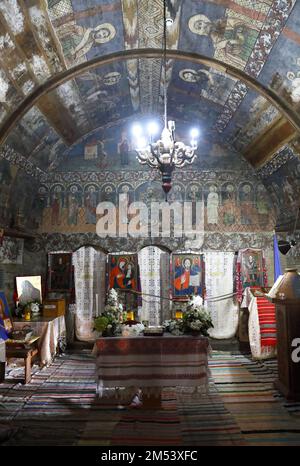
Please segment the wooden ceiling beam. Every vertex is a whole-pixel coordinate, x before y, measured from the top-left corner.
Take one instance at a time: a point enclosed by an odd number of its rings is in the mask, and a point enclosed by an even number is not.
[[[60,60],[60,64],[63,69],[67,69],[67,67],[61,44],[53,26],[53,25],[49,17],[48,10],[48,5],[47,0],[38,0],[41,10],[44,12],[48,28],[48,32],[50,36],[51,40],[51,44],[52,48],[54,48]],[[28,0],[26,0],[27,4]]]
[[[2,65],[20,98],[24,102],[26,99],[26,91],[23,86],[31,81],[33,88],[38,88],[41,82],[36,76],[32,67],[32,57],[35,55],[42,58],[47,66],[50,77],[52,68],[44,50],[40,44],[39,38],[33,28],[29,17],[28,10],[21,0],[19,4],[25,19],[24,24],[24,31],[16,36],[12,32],[7,25],[3,16],[0,11],[0,26],[5,34],[7,33],[14,46],[14,54],[9,50],[2,50]],[[72,143],[82,135],[74,119],[63,102],[54,91],[45,98],[41,99],[37,106],[49,123],[63,140],[68,144]],[[18,79],[13,77],[15,68],[20,64],[24,64],[25,68],[22,76]],[[62,68],[66,70],[65,64],[63,61]],[[10,114],[12,112],[10,107]]]
[[[74,118],[69,112],[68,108],[60,97],[54,92],[53,92],[41,98],[37,105],[38,108],[58,134],[68,145],[71,144],[82,135]],[[39,51],[39,55],[44,61],[49,71],[49,75],[57,71],[50,62],[46,53],[41,43],[39,36],[32,23],[29,11],[30,6],[38,5],[45,14],[46,8],[45,3],[38,0],[29,0],[28,4],[25,5],[23,0],[19,0],[20,7],[37,45]],[[53,33],[53,28],[50,22],[50,27],[48,32],[52,41],[52,48],[58,45],[53,40],[51,33]],[[62,52],[61,47],[58,47],[58,53],[60,50],[61,69],[66,69],[65,60],[61,60]],[[48,14],[45,15],[48,19]]]
[[[78,130],[73,121],[68,111],[64,105],[55,93],[48,94],[44,94],[38,101],[37,106],[43,115],[44,114],[53,127],[57,133],[61,135],[64,141],[69,145],[73,143],[78,137]]]
[[[272,158],[273,155],[284,145],[288,143],[296,137],[297,133],[295,129],[283,116],[278,118],[269,126],[256,138],[250,143],[242,153],[248,162],[255,168],[259,168]]]
[[[36,32],[32,26],[31,21],[29,14],[28,9],[30,5],[25,6],[23,0],[18,0],[20,8],[25,19],[26,34],[28,35],[32,35],[32,38],[35,40],[31,42],[35,44],[35,45],[34,49],[32,46],[32,55],[33,57],[33,53],[39,57],[41,57],[44,61],[47,66],[49,75],[51,75],[51,71],[53,71],[48,59],[42,46],[41,45],[40,40]],[[21,48],[24,49],[24,43]],[[37,78],[39,82],[41,81],[38,77]],[[44,78],[42,78],[42,82],[43,80],[44,82]],[[25,49],[26,47],[27,43],[26,45],[25,43]]]

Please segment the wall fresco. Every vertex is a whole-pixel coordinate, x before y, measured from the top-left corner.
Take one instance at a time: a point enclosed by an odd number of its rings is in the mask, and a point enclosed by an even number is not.
[[[133,123],[139,121],[143,126],[146,138],[146,129],[149,118],[138,119],[132,118],[120,124],[112,124],[106,127],[94,131],[69,148],[64,151],[60,156],[55,159],[57,161],[56,170],[60,172],[81,172],[85,171],[98,173],[104,170],[126,170],[131,171],[136,170],[149,172],[149,168],[140,164],[137,159],[136,145],[137,141],[132,132]],[[193,164],[193,167],[200,170],[207,169],[239,169],[237,170],[249,169],[249,164],[236,152],[231,149],[230,144],[225,145],[216,132],[207,132],[200,126],[200,135],[198,143],[197,157]],[[177,139],[189,144],[191,125],[178,120],[176,123],[176,135]],[[180,99],[178,99],[177,106],[178,113],[180,113]],[[162,131],[162,126],[158,117],[156,119]],[[192,125],[197,127],[197,118]],[[184,107],[182,107],[182,117],[184,113]],[[199,111],[204,112],[204,108]]]
[[[272,160],[266,164],[258,173],[267,189],[275,209],[278,224],[293,220],[300,205],[300,158],[290,146],[286,146],[278,152]]]
[[[39,226],[40,233],[58,232],[63,233],[95,233],[95,225],[97,220],[96,207],[99,202],[106,201],[117,203],[119,194],[126,193],[130,203],[137,201],[145,202],[149,205],[151,201],[164,202],[164,196],[159,179],[159,173],[153,173],[153,181],[149,181],[147,172],[135,172],[135,178],[128,180],[129,171],[118,172],[117,180],[113,172],[101,172],[98,177],[93,173],[63,173],[54,175],[55,182],[50,177],[41,184],[39,188],[40,211]],[[223,172],[201,172],[201,180],[198,172],[193,180],[192,172],[182,170],[175,173],[173,186],[168,198],[169,202],[198,200],[204,202],[205,213],[204,224],[205,231],[242,232],[265,231],[272,230],[275,221],[272,206],[264,185],[253,178],[233,171]]]
[[[36,207],[38,199],[36,195],[38,188],[38,182],[33,180],[31,176],[26,175],[23,171],[17,169],[17,167],[12,166],[5,160],[0,160],[0,226],[3,227],[18,228],[32,230],[36,229],[38,225],[35,220],[36,212]]]

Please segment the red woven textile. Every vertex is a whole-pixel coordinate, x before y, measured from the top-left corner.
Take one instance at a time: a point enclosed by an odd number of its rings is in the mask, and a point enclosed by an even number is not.
[[[261,338],[261,346],[276,346],[277,342],[276,333],[276,324],[275,305],[271,303],[264,297],[257,297],[257,305],[259,321]]]

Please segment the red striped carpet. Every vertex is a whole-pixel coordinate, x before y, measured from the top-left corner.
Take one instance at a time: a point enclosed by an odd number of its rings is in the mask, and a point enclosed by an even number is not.
[[[276,338],[276,325],[275,304],[272,303],[264,297],[257,297],[257,306],[259,322],[261,339],[261,346],[276,346],[277,341]]]
[[[94,372],[94,359],[85,351],[76,354],[67,354],[56,359],[52,365],[36,373],[29,385],[16,384],[12,377],[0,386],[0,422],[10,423],[14,430],[10,438],[2,442],[3,445],[126,445],[183,445],[300,445],[300,403],[288,403],[273,388],[272,382],[276,377],[276,361],[252,361],[247,355],[213,352],[210,364],[212,376],[208,395],[195,396],[190,390],[170,389],[163,390],[161,409],[120,410],[114,399],[96,400],[95,395]]]

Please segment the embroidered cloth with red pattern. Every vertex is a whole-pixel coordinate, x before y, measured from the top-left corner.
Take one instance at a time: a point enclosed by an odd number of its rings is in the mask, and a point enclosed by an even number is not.
[[[277,342],[276,333],[276,322],[275,305],[268,301],[268,299],[264,297],[257,297],[257,306],[260,329],[261,341],[261,346],[276,346]]]

